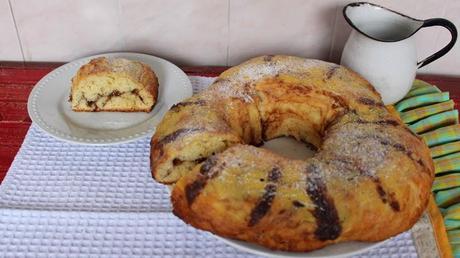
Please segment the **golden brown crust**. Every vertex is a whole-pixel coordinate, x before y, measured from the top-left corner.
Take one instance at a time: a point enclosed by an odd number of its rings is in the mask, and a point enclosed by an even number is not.
[[[75,91],[80,87],[82,81],[92,76],[101,76],[115,74],[123,74],[135,82],[139,83],[153,99],[152,103],[149,107],[143,108],[134,107],[134,106],[122,108],[101,107],[93,108],[86,108],[78,107],[73,103],[73,111],[85,112],[89,111],[94,112],[106,111],[113,112],[150,112],[153,108],[157,100],[159,84],[157,76],[149,66],[141,62],[124,59],[109,59],[105,57],[100,57],[91,60],[90,62],[82,66],[77,73],[72,79],[71,93],[70,100],[72,101],[75,97],[73,96]]]
[[[394,111],[386,108],[378,94],[369,83],[358,75],[340,66],[320,61],[286,56],[267,56],[252,59],[221,74],[209,89],[172,107],[159,125],[151,143],[151,166],[153,178],[162,183],[175,183],[171,196],[174,214],[193,226],[222,236],[256,243],[272,249],[291,251],[310,251],[335,243],[350,241],[380,241],[408,230],[418,219],[426,208],[434,175],[434,167],[428,147],[403,123]],[[281,136],[291,136],[299,140],[314,144],[319,150],[314,157],[306,160],[291,160],[250,145]]]

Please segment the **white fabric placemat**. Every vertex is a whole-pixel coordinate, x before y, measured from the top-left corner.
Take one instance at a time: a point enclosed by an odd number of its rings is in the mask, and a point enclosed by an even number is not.
[[[149,164],[150,136],[130,143],[108,146],[88,146],[72,144],[60,141],[46,134],[33,124],[27,134],[20,150],[0,187],[0,257],[255,257],[231,247],[216,239],[209,233],[197,230],[186,225],[172,214],[167,187],[153,181],[150,174]],[[405,232],[387,242],[383,245],[357,257],[417,257],[416,249],[410,232]],[[191,76],[192,84],[196,92],[208,86],[215,78]]]

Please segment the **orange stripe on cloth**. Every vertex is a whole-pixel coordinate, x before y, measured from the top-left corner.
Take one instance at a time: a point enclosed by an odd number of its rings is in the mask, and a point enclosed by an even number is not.
[[[433,196],[430,197],[428,204],[427,210],[433,229],[437,247],[440,257],[445,258],[449,258],[453,257],[452,250],[448,238],[442,215],[434,200]]]

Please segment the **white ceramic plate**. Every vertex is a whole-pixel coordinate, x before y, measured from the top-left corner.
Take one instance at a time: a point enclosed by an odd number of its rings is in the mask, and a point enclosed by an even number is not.
[[[246,252],[267,257],[280,258],[320,258],[333,257],[337,258],[342,257],[347,257],[363,253],[371,249],[381,245],[386,242],[384,241],[374,243],[358,242],[348,242],[330,245],[322,249],[310,252],[292,252],[274,251],[267,248],[262,247],[262,246],[242,241],[225,238],[214,235],[219,239],[229,245]]]
[[[51,135],[62,140],[75,143],[102,145],[126,142],[152,134],[165,113],[172,105],[192,95],[192,84],[184,72],[172,63],[163,59],[145,54],[133,53],[107,53],[83,58],[64,65],[54,70],[39,81],[30,94],[28,101],[28,113],[34,123]],[[80,67],[92,59],[100,56],[111,57],[120,57],[143,62],[151,66],[159,80],[159,94],[157,102],[154,108],[150,113],[138,112],[133,113],[115,112],[73,112],[68,100],[72,78]]]

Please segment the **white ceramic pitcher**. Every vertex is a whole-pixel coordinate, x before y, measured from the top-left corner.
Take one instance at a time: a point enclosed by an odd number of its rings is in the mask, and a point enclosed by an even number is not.
[[[455,44],[457,36],[457,31],[454,25],[446,19],[438,18],[423,20],[418,20],[377,5],[365,2],[347,4],[342,11],[346,20],[353,28],[342,53],[341,64],[351,69],[365,77],[377,90],[381,94],[385,104],[392,104],[403,98],[411,88],[417,69],[426,65],[445,55]],[[447,28],[450,32],[452,37],[450,42],[442,49],[422,61],[417,62],[416,46],[413,36],[420,28],[432,26],[441,26]]]

